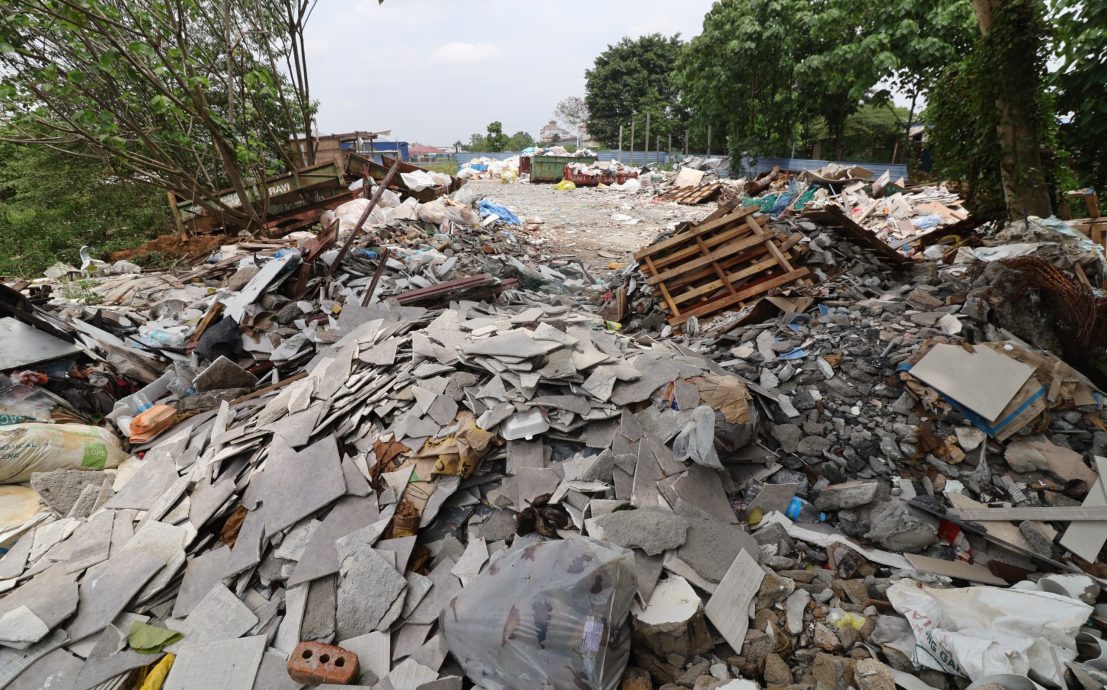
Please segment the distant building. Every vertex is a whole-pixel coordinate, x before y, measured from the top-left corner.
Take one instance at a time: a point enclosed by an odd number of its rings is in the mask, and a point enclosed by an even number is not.
[[[381,141],[378,137],[383,134],[390,134],[390,132],[375,132],[359,131],[335,134],[321,134],[315,137],[316,147],[316,161],[321,162],[332,159],[341,166],[344,161],[344,152],[355,152],[380,162],[381,153],[394,158],[398,153],[402,161],[410,160],[409,143],[401,141]],[[295,145],[307,147],[307,141],[298,138]]]
[[[559,126],[556,120],[550,120],[547,124],[542,127],[539,132],[539,142],[544,144],[576,142],[576,135],[569,131]]]
[[[592,137],[588,132],[586,126],[582,124],[578,129],[577,135],[579,139],[578,145],[583,148],[597,149],[600,148],[600,143]]]
[[[408,148],[410,155],[414,157],[431,157],[441,155],[447,153],[447,151],[441,148],[425,145],[418,143],[411,143]]]

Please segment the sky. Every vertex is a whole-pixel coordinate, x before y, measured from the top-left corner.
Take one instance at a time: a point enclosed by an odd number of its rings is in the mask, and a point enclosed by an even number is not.
[[[527,0],[387,0],[320,0],[306,27],[306,44],[311,94],[321,104],[317,118],[320,133],[392,130],[388,139],[444,146],[484,131],[489,122],[500,120],[507,135],[522,130],[534,135],[551,117],[557,102],[568,96],[584,96],[584,74],[599,53],[625,36],[680,33],[685,40],[699,34],[712,0],[562,0],[556,3]]]

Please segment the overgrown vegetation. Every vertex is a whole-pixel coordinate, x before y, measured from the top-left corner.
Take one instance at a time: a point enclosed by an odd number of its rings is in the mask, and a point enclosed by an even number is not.
[[[100,163],[92,159],[75,159],[43,147],[0,143],[0,274],[33,276],[59,260],[80,267],[78,251],[82,245],[89,245],[93,256],[99,258],[108,252],[132,247],[154,238],[172,225],[164,193],[114,176]]]
[[[7,141],[31,143],[98,163],[115,178],[167,190],[221,212],[228,220],[246,228],[260,224],[268,203],[266,189],[251,197],[246,187],[272,173],[314,162],[314,148],[289,146],[290,138],[310,133],[316,106],[309,95],[303,31],[315,0],[11,0],[0,15],[0,101],[0,133]],[[220,198],[219,189],[232,188],[243,204]]]

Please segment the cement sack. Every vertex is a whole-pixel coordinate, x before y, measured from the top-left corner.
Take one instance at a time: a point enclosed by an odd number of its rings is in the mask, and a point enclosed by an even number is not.
[[[1075,599],[1046,592],[979,586],[950,589],[930,588],[905,579],[895,583],[887,590],[887,598],[911,625],[916,641],[914,661],[917,665],[968,678],[973,682],[994,674],[1025,675],[1049,687],[1064,688],[1065,665],[1077,658],[1076,636],[1094,609]]]
[[[435,225],[439,225],[447,219],[447,210],[445,205],[439,198],[431,202],[419,205],[416,212],[418,219]]]
[[[378,202],[378,206],[384,209],[394,208],[401,204],[401,200],[400,195],[393,191],[387,188],[382,191]]]
[[[120,447],[119,440],[105,428],[73,424],[51,424],[29,423],[0,427],[0,484],[27,482],[33,472],[46,472],[59,469],[97,470],[116,467],[129,456]]]
[[[368,199],[359,198],[343,203],[334,210],[334,214],[340,220],[339,233],[341,235],[351,232],[370,203]],[[383,209],[378,205],[371,212],[363,227],[383,224],[386,220]]]
[[[616,690],[629,657],[630,633],[626,620],[637,586],[633,551],[584,537],[547,541],[536,538],[520,539],[445,607],[439,620],[448,648],[472,681],[489,690],[532,688],[581,688]]]
[[[454,205],[446,205],[445,208],[447,218],[454,223],[469,227],[476,227],[480,222],[480,218],[477,212],[468,206]]]
[[[400,173],[402,179],[406,187],[414,192],[423,191],[421,190],[436,186],[436,181],[430,173],[421,170],[417,170],[409,173]]]

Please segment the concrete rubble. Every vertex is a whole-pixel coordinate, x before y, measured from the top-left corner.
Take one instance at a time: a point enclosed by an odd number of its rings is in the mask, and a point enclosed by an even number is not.
[[[99,277],[81,298],[67,298],[59,280],[12,281],[0,291],[0,313],[63,345],[59,358],[0,363],[1,463],[22,463],[41,502],[22,512],[4,509],[0,526],[0,688],[135,688],[158,667],[167,687],[295,688],[324,682],[384,690],[507,687],[499,675],[510,671],[521,687],[844,690],[995,687],[1104,687],[1107,671],[1097,639],[1107,630],[1106,537],[1107,416],[1095,367],[1107,344],[1067,321],[1072,299],[1097,301],[1095,294],[1042,276],[1101,284],[1104,256],[1050,219],[971,229],[954,196],[849,169],[720,181],[717,163],[699,161],[668,176],[650,172],[623,200],[716,184],[700,224],[740,211],[766,253],[779,246],[810,280],[780,285],[709,316],[670,323],[665,300],[636,263],[559,254],[519,207],[520,224],[486,214],[471,188],[423,204],[397,198],[344,248],[360,214],[325,211],[314,231],[229,244],[192,268]],[[117,464],[86,435],[74,462],[57,446],[49,461],[4,436],[39,423],[64,434],[97,423],[126,458]],[[830,205],[867,219],[871,242],[807,212]],[[953,226],[973,239],[953,246],[920,231]],[[697,223],[672,223],[655,242],[696,232]]]

